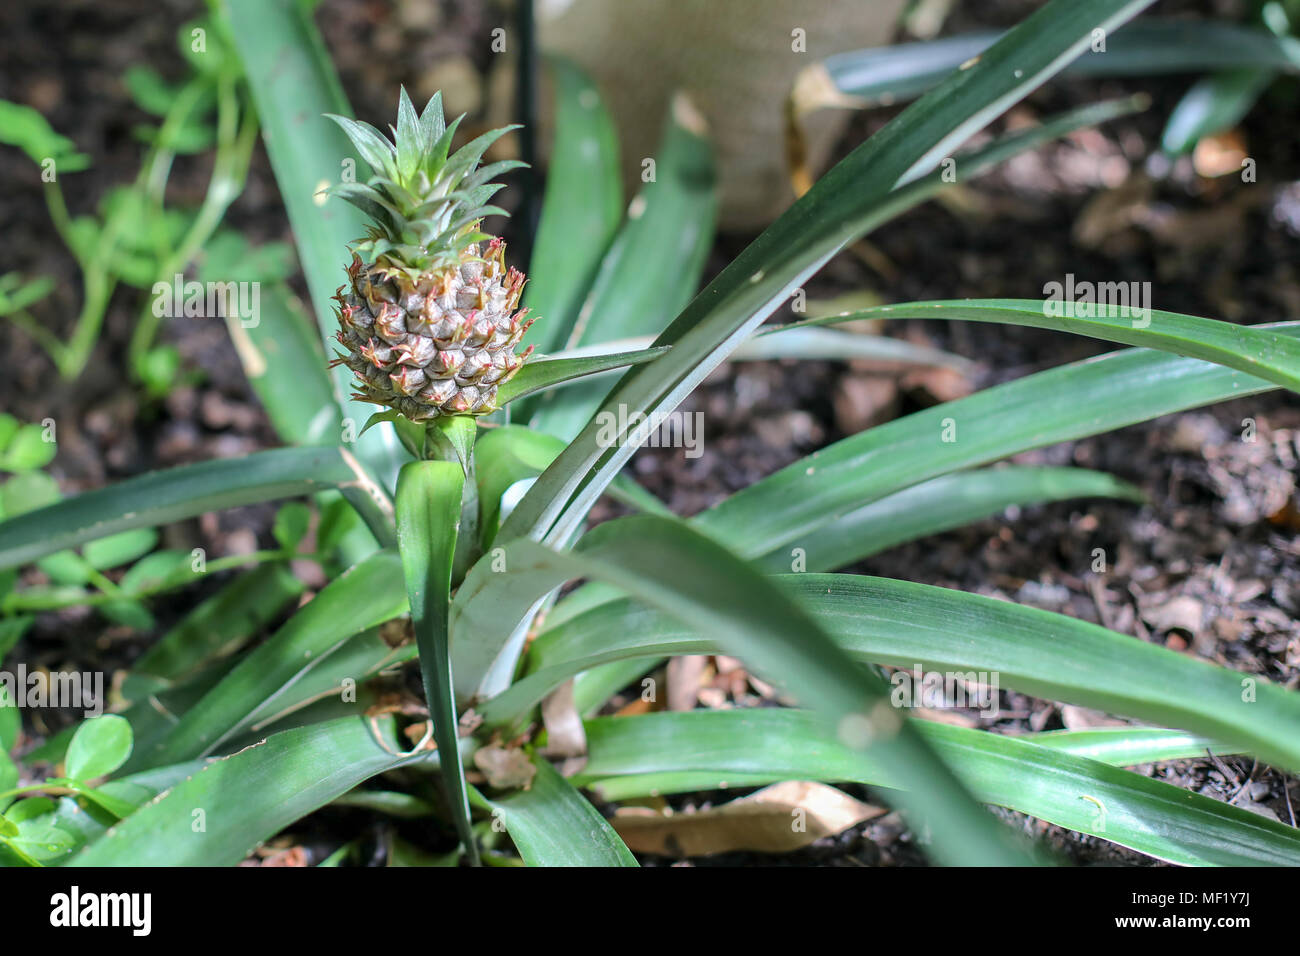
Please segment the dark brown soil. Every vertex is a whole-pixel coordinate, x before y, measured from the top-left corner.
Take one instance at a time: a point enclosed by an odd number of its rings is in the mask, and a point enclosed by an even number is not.
[[[1101,468],[1141,486],[1149,503],[1069,502],[1022,509],[892,550],[852,569],[993,595],[1075,616],[1295,688],[1300,683],[1300,509],[1294,484],[1300,449],[1300,409],[1293,397],[1274,392],[1030,453],[1019,460]],[[1300,315],[1300,152],[1293,122],[1295,86],[1275,88],[1239,130],[1248,155],[1257,160],[1258,183],[1200,179],[1184,161],[1169,171],[1145,169],[1166,115],[1186,87],[1183,79],[1057,83],[1014,110],[1010,122],[1025,122],[1084,102],[1141,89],[1153,94],[1152,110],[1019,159],[971,187],[963,207],[929,204],[871,236],[868,257],[842,253],[807,290],[811,299],[867,288],[888,301],[986,296],[1041,297],[1043,283],[1071,272],[1081,277],[1151,281],[1156,307],[1254,324]],[[686,406],[706,412],[705,452],[693,461],[670,449],[645,449],[633,460],[636,477],[681,514],[691,514],[831,441],[866,426],[979,388],[1110,349],[1105,343],[1000,326],[891,323],[884,331],[961,353],[982,363],[969,381],[942,374],[884,373],[851,363],[779,362],[724,365]],[[138,301],[134,290],[117,292],[94,361],[75,386],[61,384],[46,356],[7,325],[0,378],[3,409],[25,420],[57,419],[61,444],[52,471],[68,494],[157,467],[245,453],[277,444],[221,326],[177,321],[165,330],[198,378],[161,402],[149,403],[124,381],[125,350]],[[106,188],[133,178],[142,148],[129,131],[148,118],[132,105],[119,79],[127,65],[145,60],[170,77],[181,72],[175,30],[200,10],[180,0],[67,0],[55,5],[16,3],[0,9],[0,96],[35,106],[94,159],[93,167],[64,181],[73,214],[90,210]],[[325,0],[321,19],[347,91],[360,114],[384,115],[399,82],[416,87],[434,59],[458,53],[484,70],[482,38],[496,21],[478,2],[442,2],[438,30],[368,0]],[[16,150],[0,147],[0,246],[7,271],[70,277],[38,310],[56,330],[69,329],[81,301],[74,265],[48,221],[35,168]],[[1159,765],[1152,776],[1294,823],[1300,784],[1248,759],[1228,757]],[[144,644],[86,611],[43,615],[16,653],[31,662],[129,660]],[[916,865],[923,855],[894,814],[785,857],[720,856],[695,863]],[[168,543],[224,556],[270,543],[270,506],[233,511],[171,528]],[[266,157],[259,146],[247,188],[227,219],[255,241],[291,238]],[[1010,733],[1087,725],[1104,717],[1006,692],[996,720],[950,711],[949,718]],[[1147,865],[1149,859],[1005,812],[1009,823],[1040,836],[1077,863]],[[201,156],[178,165],[168,201],[197,204],[208,173]],[[1035,5],[1017,1],[953,18],[950,31],[1010,23]],[[857,116],[842,145],[845,152],[889,119],[888,111]],[[723,236],[709,266],[715,272],[753,237]],[[191,591],[158,603],[163,626],[202,595]],[[1100,588],[1089,571],[1094,547],[1113,559]],[[1203,13],[1232,13],[1237,4],[1208,2],[1176,5]],[[703,793],[676,803],[702,807],[722,797]],[[1244,419],[1255,421],[1256,441],[1242,440]]]

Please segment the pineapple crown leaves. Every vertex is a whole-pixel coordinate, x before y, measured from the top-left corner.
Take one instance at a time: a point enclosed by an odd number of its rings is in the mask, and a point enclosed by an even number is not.
[[[478,167],[483,154],[500,137],[518,126],[514,125],[488,131],[453,153],[449,148],[464,115],[449,124],[445,123],[440,92],[434,94],[422,112],[417,113],[404,87],[400,92],[397,124],[390,140],[370,124],[334,114],[328,114],[343,130],[374,173],[366,183],[343,183],[329,191],[362,210],[373,221],[365,238],[358,240],[353,247],[372,262],[382,259],[411,276],[454,263],[467,246],[484,238],[476,224],[487,215],[507,215],[504,211],[487,203],[503,185],[489,181],[503,173],[526,164],[513,159]]]

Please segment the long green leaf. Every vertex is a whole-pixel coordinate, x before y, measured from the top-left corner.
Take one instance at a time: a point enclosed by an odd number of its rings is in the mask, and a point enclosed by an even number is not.
[[[186,678],[211,660],[231,654],[303,592],[303,586],[284,565],[277,564],[242,573],[212,597],[200,604],[139,658],[131,669],[123,689],[123,695],[132,700]]]
[[[559,58],[548,61],[556,84],[555,138],[547,174],[546,191],[529,269],[530,275],[524,303],[541,318],[525,336],[543,352],[555,351],[567,340],[600,261],[616,231],[622,215],[622,189],[619,175],[617,135],[611,118],[591,80],[573,65]]]
[[[1269,390],[1274,384],[1229,368],[1143,349],[1116,352],[1042,372],[910,415],[842,440],[759,481],[694,518],[693,524],[745,556],[811,543],[819,529],[842,514],[938,475],[990,462],[1037,447],[1104,432],[1170,413]],[[1300,322],[1256,327],[1293,340],[1300,335]]]
[[[1272,70],[1257,68],[1253,65],[1208,76],[1192,86],[1171,112],[1161,138],[1161,148],[1170,155],[1177,156],[1191,151],[1200,139],[1231,127],[1244,117],[1276,76]]]
[[[537,771],[530,788],[487,804],[505,826],[525,862],[530,866],[635,867],[637,863],[627,847],[596,809],[543,758],[535,756],[533,761]]]
[[[788,595],[846,653],[857,661],[942,672],[983,673],[1003,686],[1050,700],[1063,701],[1202,734],[1240,746],[1284,768],[1300,768],[1300,696],[1254,675],[1242,674],[1066,616],[977,595],[920,584],[857,575],[795,574],[766,577],[767,587]],[[529,650],[527,676],[479,710],[488,724],[512,720],[569,677],[598,664],[625,658],[728,652],[710,631],[628,599],[597,606],[540,633]]]
[[[0,570],[14,567],[55,552],[126,530],[169,523],[212,511],[307,494],[333,486],[369,492],[376,490],[350,455],[338,448],[306,447],[269,450],[236,459],[223,459],[149,473],[73,497],[0,523]]]
[[[1135,486],[1104,473],[1076,468],[1005,466],[944,475],[903,490],[846,513],[819,528],[802,549],[776,548],[754,556],[757,565],[771,571],[818,571],[833,570],[882,552],[899,544],[962,526],[1010,507],[1073,499],[1104,497],[1141,502],[1144,494]]]
[[[1232,748],[1223,748],[1195,735],[1159,728],[1121,726],[1075,731],[1056,731],[1026,734],[1015,739],[1075,756],[1098,761],[1118,768],[1154,762],[1203,757],[1209,748],[1220,754],[1232,753]],[[747,787],[762,787],[778,781],[787,775],[779,772],[683,771],[668,770],[606,776],[587,784],[601,799],[614,802],[667,794]]]
[[[1127,282],[1105,283],[1088,294],[1122,297],[1123,304],[1105,304],[1067,300],[982,299],[917,302],[880,306],[802,321],[796,327],[819,326],[863,319],[946,319],[1014,325],[1069,332],[1121,344],[1154,348],[1231,367],[1294,390],[1300,390],[1300,343],[1265,326],[1252,327],[1152,309]]]
[[[70,861],[72,866],[234,866],[258,845],[302,817],[379,773],[411,763],[430,760],[429,753],[401,754],[391,717],[369,719],[351,717],[271,735],[264,742],[215,761],[116,825]]]
[[[1187,865],[1300,865],[1300,831],[1261,816],[1106,764],[1014,738],[929,722],[917,722],[917,729],[982,801],[1015,809],[1063,827],[1092,834],[1166,861]],[[740,772],[750,784],[760,772],[772,779],[813,779],[895,787],[905,784],[868,754],[854,752],[828,736],[817,720],[800,711],[770,708],[758,710],[700,711],[586,721],[589,761],[575,781],[587,786],[614,775],[710,770],[723,782]]]
[[[499,387],[497,401],[502,405],[529,394],[552,388],[563,383],[608,371],[650,362],[670,350],[663,346],[624,352],[565,358],[543,358],[525,363],[513,377]]]
[[[399,474],[396,499],[397,532],[407,594],[420,653],[421,672],[438,750],[442,754],[458,753],[458,724],[452,682],[448,621],[452,570],[461,513],[466,474],[459,461],[423,461],[407,463]],[[471,826],[470,810],[463,766],[459,760],[442,760],[441,769],[454,822],[471,863],[478,865],[479,854]]]
[[[385,622],[406,610],[407,604],[399,557],[391,551],[380,551],[329,584],[289,620],[275,635],[244,658],[210,691],[184,715],[167,736],[146,751],[138,747],[130,766],[134,768],[175,763],[213,753],[222,743],[260,718],[288,706],[292,694],[299,702],[297,683],[346,645],[350,637]]]
[[[654,178],[644,186],[629,208],[628,216],[602,261],[566,344],[569,348],[646,334],[658,335],[696,293],[713,238],[716,204],[712,152],[696,113],[682,100],[677,100],[666,121],[663,141],[654,160]],[[540,400],[531,422],[537,429],[569,439],[578,433],[608,392],[611,383],[592,381]]]
[[[586,536],[574,552],[557,552],[524,538],[513,541],[475,566],[460,587],[452,608],[453,668],[459,694],[472,693],[500,652],[514,624],[537,599],[571,577],[584,576],[612,583],[694,628],[699,628],[773,682],[822,711],[835,731],[859,746],[870,745],[882,761],[915,784],[906,806],[947,837],[935,848],[939,859],[948,862],[1024,862],[988,818],[969,802],[943,765],[935,761],[885,700],[885,687],[875,675],[854,665],[819,627],[753,569],[680,522],[652,516],[639,516],[608,522]]]
[[[1220,744],[1202,736],[1163,728],[1135,726],[1108,726],[1077,730],[1065,730],[1034,733],[1021,738],[1041,746],[1119,767],[1173,760],[1204,757],[1208,750],[1220,755],[1235,753],[1238,748]]]
[[[1104,49],[1089,49],[1062,72],[1062,76],[1131,76],[1269,66],[1278,70],[1300,71],[1300,42],[1236,24],[1209,20],[1141,19],[1112,36],[1106,36]],[[821,66],[836,95],[832,106],[867,106],[884,103],[895,104],[911,99],[943,80],[953,69],[986,51],[1001,35],[995,32],[977,32],[928,41],[848,52],[828,57]],[[805,110],[822,103],[811,102],[801,105]]]
[[[358,210],[337,198],[324,201],[321,190],[344,181],[345,162],[353,154],[344,132],[323,114],[351,114],[346,99],[320,36],[305,5],[291,0],[223,0],[223,7],[262,123],[266,148],[290,220],[326,354],[332,354],[335,326],[332,296],[345,279],[344,268],[350,258],[348,244],[364,235],[366,223]],[[398,468],[406,457],[390,425],[381,425],[356,439],[358,457],[386,488],[391,488]],[[334,391],[345,420],[358,432],[369,416],[370,408],[350,398],[352,382],[350,370],[340,365],[334,372]],[[367,179],[364,164],[352,169],[356,182]]]

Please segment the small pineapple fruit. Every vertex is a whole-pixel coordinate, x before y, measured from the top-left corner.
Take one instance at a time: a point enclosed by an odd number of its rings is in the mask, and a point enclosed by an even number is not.
[[[486,203],[502,186],[487,180],[522,163],[508,160],[477,168],[485,149],[513,126],[488,132],[449,156],[449,146],[460,120],[446,126],[438,93],[418,116],[403,88],[393,143],[370,125],[333,115],[375,173],[367,184],[347,183],[332,191],[365,212],[372,222],[366,237],[353,244],[353,259],[346,271],[350,283],[337,291],[339,330],[336,337],[345,350],[333,364],[344,363],[356,374],[360,400],[390,407],[416,423],[451,415],[484,415],[496,410],[497,387],[516,373],[533,349],[514,351],[526,329],[525,310],[516,311],[525,280],[523,273],[504,266],[504,242],[478,231],[482,217],[503,211]]]

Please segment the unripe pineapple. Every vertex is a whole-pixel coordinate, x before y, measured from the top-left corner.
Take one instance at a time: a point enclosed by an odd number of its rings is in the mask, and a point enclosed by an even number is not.
[[[416,422],[457,414],[483,415],[495,411],[498,386],[513,376],[533,349],[516,356],[514,350],[528,326],[524,310],[516,311],[526,277],[504,263],[504,242],[478,231],[483,216],[504,213],[486,202],[502,187],[490,178],[523,164],[509,160],[477,168],[487,147],[513,126],[488,132],[449,156],[449,146],[460,120],[445,126],[439,93],[418,116],[403,88],[393,143],[370,125],[333,115],[375,173],[367,184],[343,184],[333,192],[364,211],[372,223],[365,238],[354,243],[353,261],[346,271],[350,283],[337,291],[339,330],[336,337],[345,350],[334,363],[344,362],[357,376],[360,400],[390,407]]]

